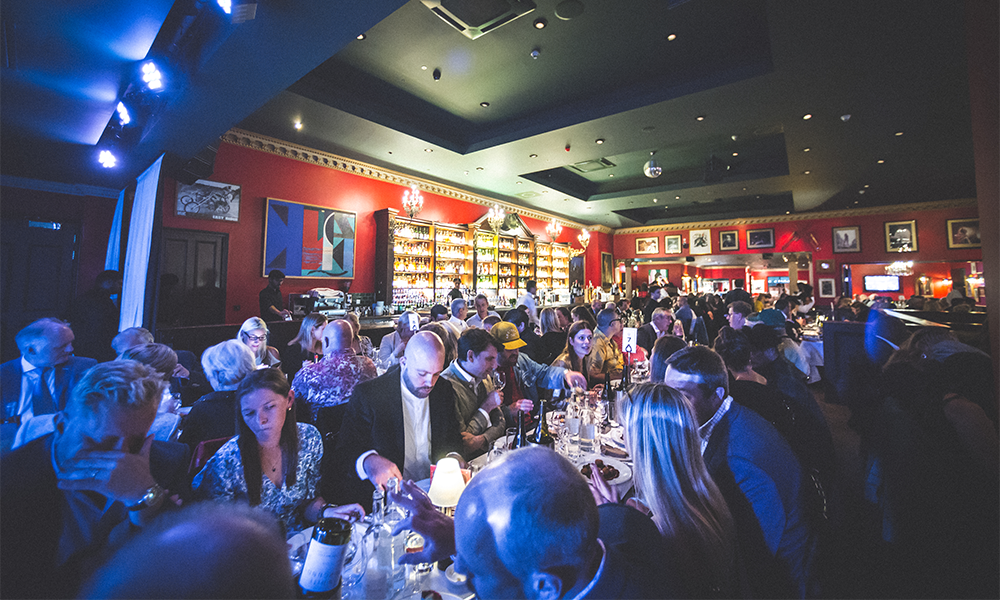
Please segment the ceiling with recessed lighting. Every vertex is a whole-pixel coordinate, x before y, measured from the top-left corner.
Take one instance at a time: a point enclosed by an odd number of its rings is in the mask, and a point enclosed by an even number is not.
[[[214,53],[235,61],[205,60],[144,136],[133,163],[151,162],[158,147],[189,157],[232,126],[440,182],[530,208],[610,227],[962,198],[975,196],[962,4],[922,0],[849,0],[821,3],[792,0],[634,0],[627,3],[598,0],[535,0],[536,9],[471,40],[418,0],[344,4],[260,2],[255,20],[232,27]],[[90,156],[86,168],[71,161],[46,171],[27,158],[47,155],[31,136],[52,136],[33,124],[15,142],[28,149],[15,160],[7,128],[32,100],[31,90],[19,88],[8,109],[10,69],[4,66],[2,171],[6,174],[102,185]],[[661,171],[657,178],[647,177],[643,169],[652,157]],[[95,148],[77,141],[79,161]],[[1,7],[8,23],[9,1]]]

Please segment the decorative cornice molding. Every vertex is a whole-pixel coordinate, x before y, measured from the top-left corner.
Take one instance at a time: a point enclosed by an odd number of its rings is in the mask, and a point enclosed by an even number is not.
[[[977,205],[977,199],[954,199],[930,202],[899,205],[892,205],[831,211],[798,213],[790,215],[784,215],[698,222],[692,222],[615,229],[613,234],[635,234],[668,231],[685,231],[693,228],[702,229],[707,228],[763,224],[869,215],[946,209]]]
[[[3,174],[0,178],[0,186],[77,196],[86,196],[113,199],[118,199],[121,190],[82,184],[72,184],[25,178]]]
[[[507,211],[543,221],[555,220],[564,226],[581,229],[611,233],[613,229],[603,226],[590,226],[571,221],[556,215],[544,213],[496,199],[478,195],[432,181],[400,173],[384,168],[266,136],[246,131],[233,127],[222,136],[223,142],[361,176],[384,181],[405,187],[416,184],[420,190],[462,201],[490,207],[497,204]]]

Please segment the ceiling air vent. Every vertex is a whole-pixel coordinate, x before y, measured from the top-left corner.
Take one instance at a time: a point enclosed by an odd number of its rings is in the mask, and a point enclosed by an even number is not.
[[[607,158],[600,158],[598,159],[571,164],[570,167],[582,173],[589,173],[617,166]]]
[[[536,6],[532,0],[421,0],[422,3],[443,20],[467,37],[474,40],[521,16],[534,10]]]

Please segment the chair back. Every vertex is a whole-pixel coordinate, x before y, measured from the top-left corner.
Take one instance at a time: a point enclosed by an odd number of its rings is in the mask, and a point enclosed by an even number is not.
[[[227,442],[232,438],[230,437],[202,441],[198,443],[193,452],[188,471],[189,476],[192,477],[198,473],[215,453]]]

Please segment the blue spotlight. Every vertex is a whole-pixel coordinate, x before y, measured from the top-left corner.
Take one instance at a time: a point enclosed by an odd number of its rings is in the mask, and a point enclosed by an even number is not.
[[[219,5],[223,10],[227,14],[231,14],[232,0],[217,0]]]
[[[119,102],[117,106],[117,112],[119,116],[120,125],[125,126],[129,124],[131,120],[129,113],[126,107],[123,102]]]
[[[158,90],[163,87],[162,80],[162,75],[153,62],[148,62],[141,67],[142,75],[142,79],[150,90]]]
[[[116,166],[117,160],[115,156],[111,152],[107,150],[102,150],[99,155],[99,161],[103,167],[108,168],[112,168]]]

